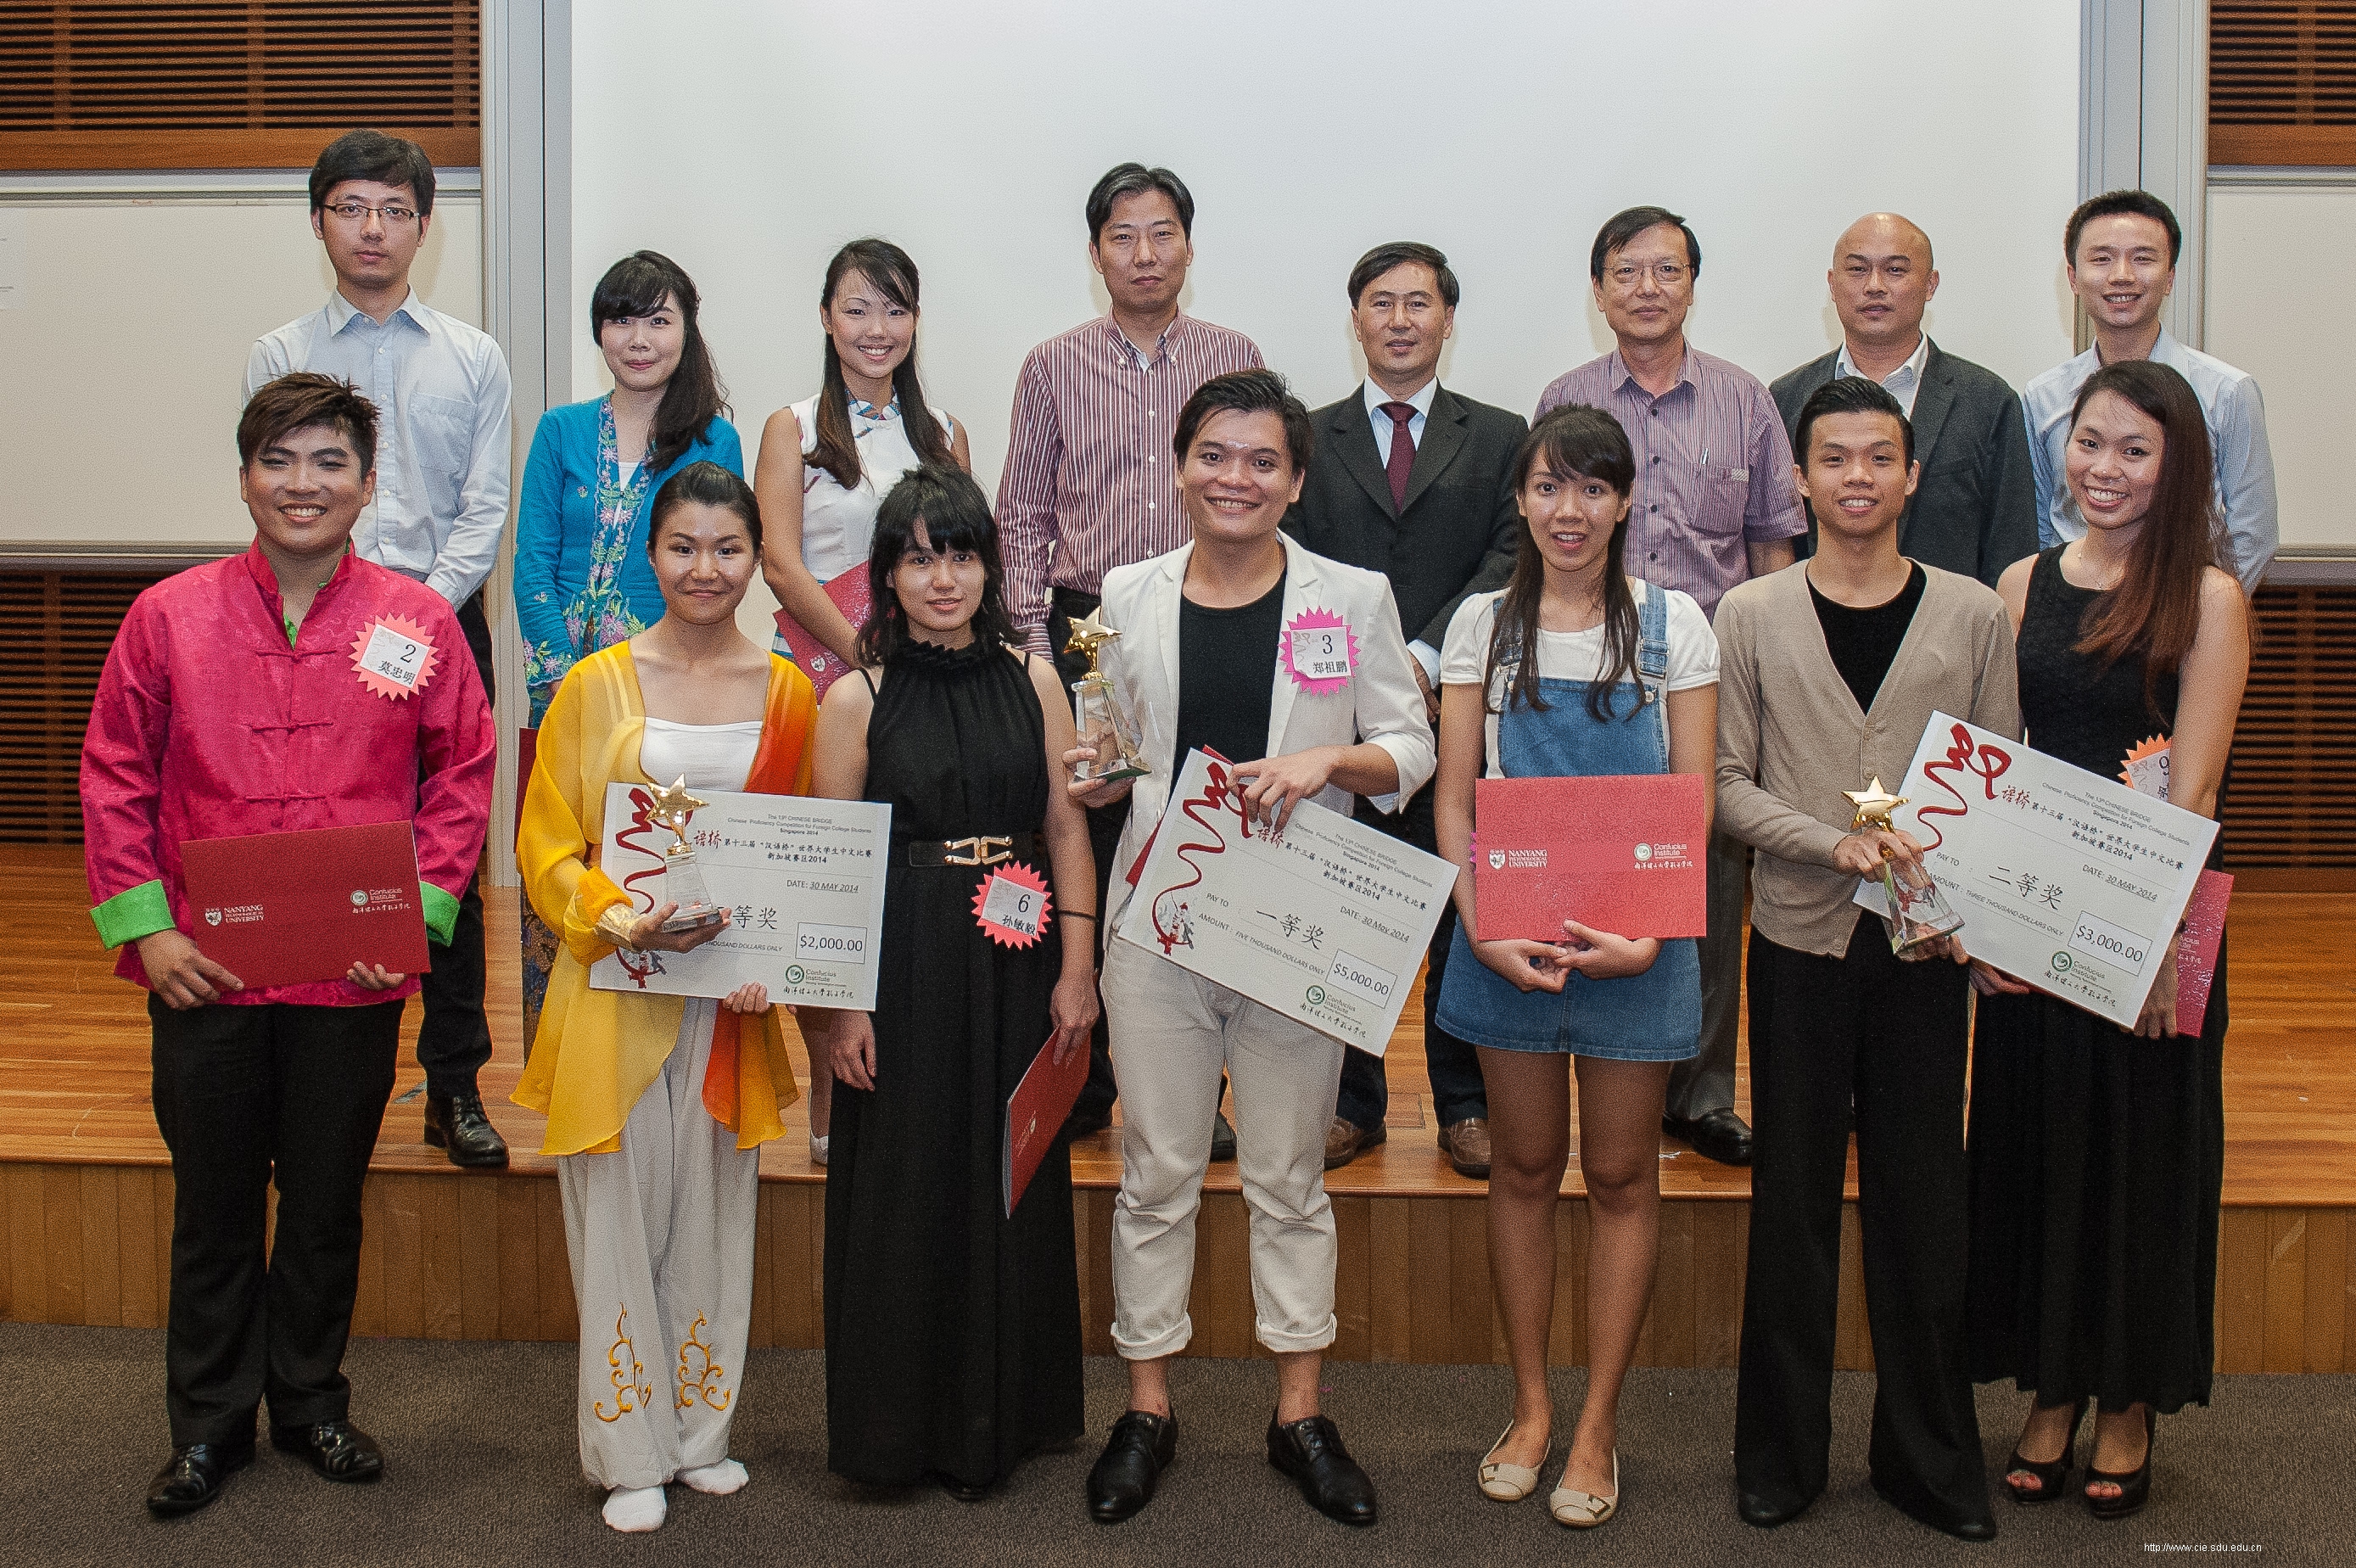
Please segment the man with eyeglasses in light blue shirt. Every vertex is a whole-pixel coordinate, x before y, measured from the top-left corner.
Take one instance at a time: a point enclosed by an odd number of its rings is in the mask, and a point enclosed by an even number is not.
[[[2182,236],[2179,221],[2166,203],[2145,190],[2118,190],[2090,199],[2073,212],[2065,228],[2065,257],[2070,281],[2092,324],[2095,343],[2083,353],[2032,380],[2021,394],[2038,499],[2040,547],[2081,538],[2087,529],[2062,479],[2078,389],[2103,365],[2119,360],[2147,360],[2177,370],[2191,386],[2203,412],[2213,450],[2213,489],[2223,525],[2224,566],[2238,577],[2246,596],[2254,594],[2280,543],[2276,488],[2262,399],[2254,378],[2221,360],[2181,345],[2161,324],[2160,312],[2172,290]]]
[[[320,154],[308,183],[311,221],[337,278],[327,305],[260,338],[252,351],[244,381],[245,398],[290,371],[319,371],[349,382],[377,407],[379,422],[375,496],[353,532],[351,548],[366,559],[423,583],[453,606],[487,694],[493,687],[490,639],[480,592],[496,562],[509,497],[511,382],[502,354],[487,333],[423,304],[410,285],[410,270],[430,226],[435,185],[431,160],[414,142],[362,128],[338,137]],[[449,946],[425,977],[417,1057],[426,1074],[425,1137],[458,1165],[505,1165],[509,1151],[483,1110],[476,1076],[492,1052],[484,1007],[483,916],[478,886],[469,881]]]

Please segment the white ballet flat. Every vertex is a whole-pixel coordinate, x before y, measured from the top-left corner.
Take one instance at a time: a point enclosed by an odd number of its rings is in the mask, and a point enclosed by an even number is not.
[[[1614,1494],[1608,1498],[1599,1497],[1559,1485],[1549,1495],[1549,1509],[1553,1519],[1566,1526],[1578,1529],[1594,1528],[1607,1521],[1615,1514],[1620,1486],[1619,1464],[1615,1448],[1612,1455]]]
[[[809,1157],[812,1163],[822,1167],[828,1165],[830,1135],[810,1134],[809,1139]]]
[[[1505,1462],[1494,1457],[1495,1451],[1511,1434],[1513,1428],[1510,1423],[1478,1467],[1477,1477],[1480,1489],[1484,1497],[1502,1502],[1518,1502],[1535,1493],[1538,1480],[1538,1469]]]

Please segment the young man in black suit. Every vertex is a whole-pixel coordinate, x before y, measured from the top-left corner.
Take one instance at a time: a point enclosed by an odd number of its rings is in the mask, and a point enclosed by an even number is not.
[[[1430,715],[1437,722],[1440,655],[1450,621],[1467,594],[1503,586],[1511,574],[1521,524],[1514,496],[1514,461],[1528,426],[1520,415],[1464,398],[1440,386],[1436,366],[1452,328],[1461,288],[1442,252],[1430,245],[1402,241],[1376,247],[1358,261],[1347,281],[1352,328],[1367,360],[1367,379],[1347,397],[1312,414],[1317,438],[1301,493],[1283,527],[1316,553],[1388,577]],[[1474,1048],[1430,1022],[1453,930],[1453,911],[1445,911],[1430,947],[1426,985],[1426,1057],[1442,1146],[1460,1173],[1486,1178],[1491,1159],[1485,1098]],[[1324,1163],[1332,1169],[1386,1139],[1387,1085],[1380,1058],[1353,1048],[1346,1055]],[[1431,792],[1428,785],[1395,817],[1361,801],[1357,817],[1436,854]]]
[[[1838,376],[1859,375],[1890,391],[1913,424],[1922,479],[1901,518],[1898,545],[1902,555],[1995,585],[2006,566],[2038,551],[2038,521],[2034,478],[2019,399],[2001,376],[1940,349],[1922,329],[1922,316],[1939,284],[1929,238],[1920,228],[1895,213],[1871,213],[1852,223],[1837,242],[1827,282],[1845,337],[1842,347],[1776,379],[1770,389],[1789,434],[1812,392]],[[1814,554],[1817,534],[1813,513],[1803,554]]]

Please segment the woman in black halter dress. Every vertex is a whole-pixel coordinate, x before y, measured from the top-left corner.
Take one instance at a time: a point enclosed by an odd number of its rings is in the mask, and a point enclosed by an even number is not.
[[[2083,1497],[2098,1517],[2120,1518],[2140,1507],[2150,1487],[2151,1415],[2208,1402],[2213,1357],[2213,1287],[2222,1161],[2222,1054],[2229,1008],[2222,948],[2200,1032],[2175,1034],[2175,941],[2135,1032],[1975,966],[1981,990],[1970,1102],[1971,1229],[1967,1350],[1976,1380],[2010,1377],[2036,1401],[2005,1482],[2021,1503],[2061,1496],[2085,1404],[2099,1407]],[[2172,803],[2213,817],[2248,660],[2247,609],[2235,579],[2214,564],[2210,448],[2197,400],[2177,371],[2146,362],[2119,362],[2088,381],[2074,413],[2067,482],[2088,525],[2085,538],[2014,564],[1999,585],[2016,618],[2020,701],[2029,746],[2108,779],[2121,777],[2131,747],[2169,741]]]
[[[1052,664],[1009,649],[994,531],[983,497],[966,475],[926,467],[901,480],[879,512],[872,566],[876,613],[862,639],[870,667],[831,687],[819,724],[813,793],[882,801],[894,809],[875,1012],[801,1014],[816,1049],[822,1041],[837,1073],[828,1175],[824,1268],[830,1469],[855,1482],[904,1486],[929,1477],[970,1499],[1005,1477],[1025,1455],[1083,1431],[1080,1323],[1067,1146],[1053,1146],[1010,1218],[1003,1211],[1001,1172],[1005,1103],[1052,1033],[1066,1051],[1085,1051],[1096,1012],[1093,867],[1085,823],[1050,760],[1075,745],[1071,714]],[[976,918],[975,893],[994,873],[955,844],[986,837],[1008,842],[981,852],[1048,876],[1052,918],[1030,946],[1009,946],[985,933]]]

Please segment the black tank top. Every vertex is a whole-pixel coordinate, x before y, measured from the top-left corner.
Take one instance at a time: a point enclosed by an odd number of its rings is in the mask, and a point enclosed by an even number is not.
[[[2145,659],[2139,651],[2129,653],[2106,665],[2099,657],[2074,650],[2089,612],[2104,596],[2067,583],[2061,570],[2062,545],[2040,553],[2033,568],[2017,644],[2020,705],[2029,744],[2038,750],[2106,778],[2118,779],[2130,748],[2148,737],[2171,738],[2179,695],[2179,678],[2171,671],[2153,683],[2154,714],[2145,699]]]

